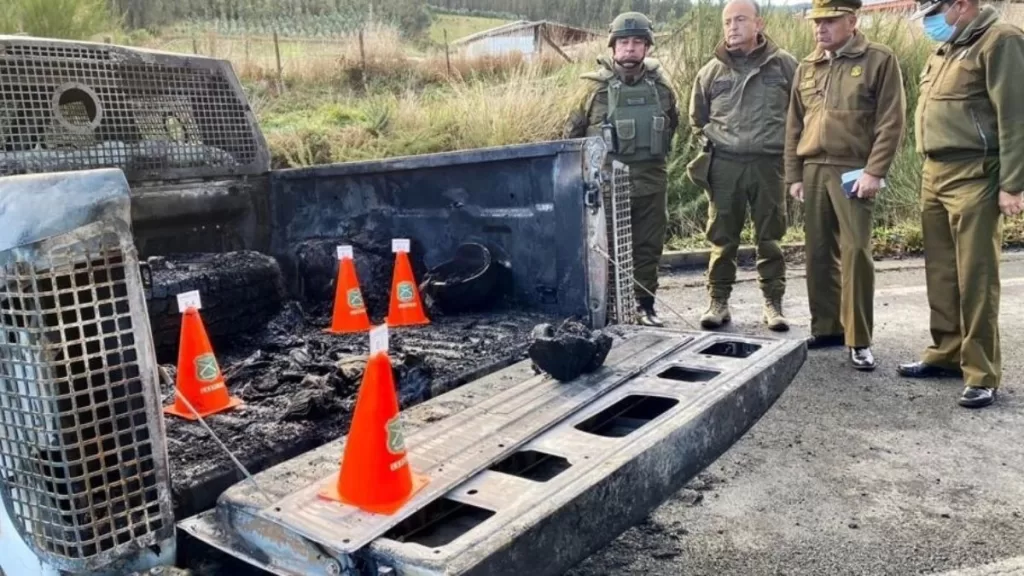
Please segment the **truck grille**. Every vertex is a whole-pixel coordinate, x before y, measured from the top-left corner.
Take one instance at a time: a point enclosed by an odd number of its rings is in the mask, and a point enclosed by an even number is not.
[[[258,174],[270,169],[267,147],[229,63],[214,59],[149,52],[130,48],[0,35],[0,175],[81,170],[110,167],[122,168],[128,181]]]
[[[14,523],[29,546],[45,560],[67,569],[88,569],[105,564],[128,550],[161,542],[174,532],[153,359],[148,337],[137,334],[148,330],[134,250],[98,223],[0,254],[0,489]]]
[[[612,161],[612,185],[604,187],[604,204],[606,208],[607,232],[609,252],[617,265],[609,263],[608,309],[608,323],[633,324],[636,319],[632,247],[629,167],[618,161]]]

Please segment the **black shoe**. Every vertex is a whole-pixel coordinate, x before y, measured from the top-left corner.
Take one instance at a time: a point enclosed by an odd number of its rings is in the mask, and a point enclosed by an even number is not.
[[[843,346],[845,343],[845,338],[843,334],[839,334],[835,335],[822,335],[812,336],[807,339],[806,342],[808,349],[818,349],[822,348]]]
[[[850,347],[850,357],[853,367],[858,370],[867,371],[875,370],[876,363],[872,353],[869,347]]]
[[[643,304],[637,308],[638,320],[639,325],[658,327],[663,327],[664,324],[655,311],[652,304],[645,305]]]
[[[987,406],[993,403],[996,398],[996,390],[991,388],[986,388],[966,387],[958,401],[958,405],[969,408],[979,408]]]
[[[954,377],[961,378],[963,377],[962,371],[958,369],[954,370],[940,367],[922,362],[914,362],[912,363],[902,364],[897,367],[898,375],[908,378],[950,378]]]

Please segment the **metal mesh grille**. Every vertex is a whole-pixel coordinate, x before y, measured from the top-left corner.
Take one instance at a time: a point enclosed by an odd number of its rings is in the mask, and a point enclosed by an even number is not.
[[[49,250],[30,262],[13,258],[21,252],[3,254],[0,276],[0,482],[9,512],[28,542],[38,550],[81,565],[98,556],[116,555],[128,547],[151,544],[170,536],[173,526],[166,488],[166,473],[161,438],[155,438],[144,387],[145,359],[140,361],[125,269],[133,264],[120,249],[117,234],[98,235],[89,245],[75,244]]]
[[[608,293],[609,297],[609,323],[631,324],[636,322],[635,295],[633,277],[633,269],[630,196],[631,188],[628,166],[618,161],[612,161],[612,185],[604,187],[604,204],[606,208],[607,234],[611,256],[618,265],[612,264],[610,268]]]
[[[269,169],[269,154],[244,95],[229,65],[217,60],[148,53],[120,47],[96,47],[87,44],[0,36],[0,175],[48,172],[113,167],[122,169],[129,180],[224,176],[263,172]]]

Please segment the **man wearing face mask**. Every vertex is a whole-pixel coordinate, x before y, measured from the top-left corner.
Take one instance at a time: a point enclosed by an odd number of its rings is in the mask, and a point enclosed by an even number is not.
[[[872,371],[876,365],[870,346],[872,341],[875,276],[871,242],[875,198],[901,144],[906,116],[902,73],[895,54],[885,46],[868,40],[856,27],[861,0],[814,0],[808,16],[813,21],[817,48],[801,62],[797,70],[788,115],[785,157],[785,177],[792,196],[805,203],[807,289],[811,316],[811,336],[807,343],[809,348],[846,345],[853,368]],[[853,184],[844,188],[844,174]]]
[[[700,321],[704,328],[717,328],[731,319],[728,302],[736,277],[737,255],[749,203],[757,245],[757,270],[763,298],[762,320],[773,331],[786,331],[789,325],[782,311],[786,266],[780,243],[786,229],[786,193],[783,178],[783,155],[789,95],[798,61],[763,33],[764,23],[756,0],[730,0],[723,9],[724,38],[717,47],[713,58],[699,70],[692,90],[689,111],[692,128],[704,145],[704,152],[689,165],[690,178],[708,191],[709,203],[707,238],[713,245],[707,277],[710,305]]]
[[[652,24],[646,16],[637,12],[626,12],[615,18],[610,27],[608,43],[612,55],[598,58],[598,70],[581,75],[586,81],[578,104],[572,112],[563,132],[564,137],[602,136],[609,145],[608,163],[617,160],[629,166],[631,182],[631,230],[633,242],[634,277],[639,285],[634,292],[638,303],[639,322],[643,325],[658,326],[663,325],[654,308],[654,299],[658,286],[658,268],[664,245],[667,223],[667,159],[679,121],[677,98],[668,76],[657,60],[647,56],[654,43]]]
[[[1000,19],[994,7],[980,7],[977,0],[919,0],[921,7],[912,19],[924,18],[924,31],[939,44],[922,73],[915,123],[917,151],[925,156],[921,190],[922,222],[932,342],[919,361],[899,366],[901,376],[917,378],[950,376],[962,378],[966,386],[957,402],[964,407],[984,407],[994,402],[1001,379],[1001,356],[998,323],[1000,288],[1001,216],[1017,216],[1024,208],[1024,85],[1019,78],[1024,71],[1024,31]]]

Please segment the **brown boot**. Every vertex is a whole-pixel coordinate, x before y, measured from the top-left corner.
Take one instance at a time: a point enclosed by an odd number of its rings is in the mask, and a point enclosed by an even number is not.
[[[731,313],[728,306],[728,300],[724,298],[712,298],[706,311],[701,318],[701,326],[706,329],[713,329],[721,327],[722,325],[731,321]]]
[[[788,321],[784,316],[782,310],[781,298],[766,298],[764,303],[763,312],[763,320],[770,330],[779,332],[788,331],[789,327]]]

